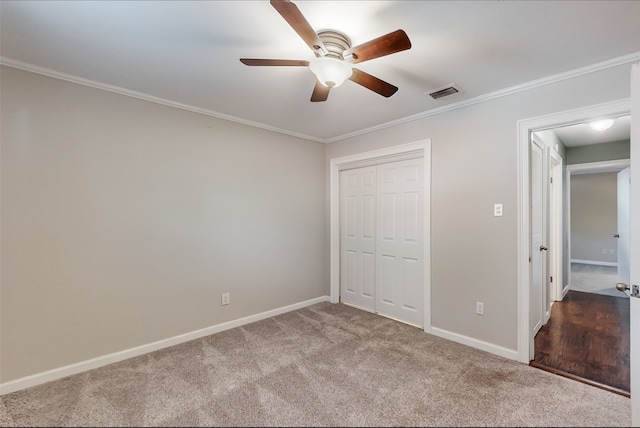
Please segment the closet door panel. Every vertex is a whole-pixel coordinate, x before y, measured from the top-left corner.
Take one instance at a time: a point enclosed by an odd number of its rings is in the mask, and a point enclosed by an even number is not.
[[[345,170],[340,173],[340,268],[340,301],[371,311],[375,311],[375,244],[376,222],[376,167],[366,167],[350,170]]]
[[[423,222],[423,158],[378,165],[378,185],[376,190],[378,207],[378,231],[376,243],[376,311],[383,315],[422,327],[424,323]]]
[[[423,245],[424,227],[423,158],[347,170],[340,172],[340,252],[341,256],[340,297],[341,301],[376,313],[421,327],[424,323],[424,274]]]

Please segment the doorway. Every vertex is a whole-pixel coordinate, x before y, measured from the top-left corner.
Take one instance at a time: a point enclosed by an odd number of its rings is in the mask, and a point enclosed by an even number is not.
[[[628,159],[594,162],[568,165],[566,174],[567,188],[567,216],[568,230],[567,245],[569,257],[568,262],[567,289],[626,298],[629,295],[619,291],[614,287],[617,282],[628,282],[629,273],[629,181],[630,163]]]
[[[534,338],[531,334],[530,323],[531,304],[530,299],[531,275],[530,265],[531,255],[530,177],[530,146],[531,136],[533,132],[587,122],[604,117],[621,117],[630,115],[631,104],[630,100],[622,100],[597,105],[589,106],[563,112],[518,121],[518,144],[517,148],[518,160],[518,190],[517,194],[518,208],[517,218],[518,240],[517,254],[518,264],[518,361],[528,364],[532,359],[534,346]]]
[[[618,229],[629,229],[616,218],[619,205],[625,208],[628,217],[628,186],[626,190],[626,202],[620,204],[616,197],[625,194],[625,190],[617,191],[618,182],[628,182],[629,163],[630,115],[614,115],[613,119],[620,124],[608,137],[604,132],[588,138],[578,132],[578,128],[587,128],[587,123],[573,123],[543,130],[552,133],[555,139],[547,140],[549,147],[562,152],[566,160],[565,213],[566,232],[560,237],[553,227],[553,181],[548,181],[550,209],[541,217],[550,224],[547,240],[551,249],[565,250],[563,266],[565,270],[562,286],[551,281],[560,276],[554,271],[552,254],[547,279],[552,304],[556,301],[547,324],[535,336],[530,365],[624,394],[629,392],[629,308],[628,295],[616,290],[618,254],[628,258],[628,250],[617,250]],[[558,162],[550,158],[547,171],[551,177],[553,169],[558,167]],[[530,301],[530,311],[539,312],[539,302]],[[537,220],[532,210],[531,216],[532,234]],[[600,289],[584,288],[597,285],[596,279],[601,279]],[[533,181],[531,187],[532,207],[535,194]],[[532,276],[530,287],[535,287],[536,276]],[[629,261],[619,260],[624,267]],[[533,132],[532,140],[540,136]],[[531,172],[531,181],[537,176]],[[532,143],[532,160],[535,153]]]

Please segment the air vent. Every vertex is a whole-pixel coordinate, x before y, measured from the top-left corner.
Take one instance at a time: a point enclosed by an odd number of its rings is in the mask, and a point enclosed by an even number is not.
[[[437,99],[454,94],[459,92],[459,90],[452,85],[444,88],[429,93],[429,94],[433,99]]]

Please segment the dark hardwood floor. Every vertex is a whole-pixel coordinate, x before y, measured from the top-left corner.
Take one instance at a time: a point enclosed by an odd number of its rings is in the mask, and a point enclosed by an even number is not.
[[[535,356],[529,365],[602,388],[626,396],[630,396],[630,368],[629,298],[624,298],[570,290],[562,301],[553,303],[550,320],[540,329],[535,338]]]

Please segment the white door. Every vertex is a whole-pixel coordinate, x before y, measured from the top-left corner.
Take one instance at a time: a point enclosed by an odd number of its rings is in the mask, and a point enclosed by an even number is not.
[[[424,323],[423,308],[424,303],[423,256],[423,158],[378,165],[377,205],[378,211],[376,250],[376,309],[378,313],[421,327]]]
[[[543,320],[545,304],[545,260],[546,256],[544,242],[544,196],[543,192],[544,184],[544,147],[531,138],[530,174],[531,196],[531,220],[530,277],[530,336],[531,340],[530,353],[530,358],[533,359],[534,353],[533,339],[543,324]]]
[[[340,222],[341,226],[340,239],[340,296],[342,301],[374,312],[375,274],[376,191],[376,166],[340,171]]]
[[[424,158],[408,160],[340,171],[340,301],[420,327],[424,327],[424,209],[423,178]]]
[[[618,265],[618,282],[629,284],[630,277],[629,254],[629,196],[630,174],[630,166],[617,173],[617,243],[618,255],[617,259]]]
[[[630,161],[631,169],[635,172],[631,175],[630,190],[630,280],[630,284],[640,284],[640,174],[636,173],[640,171],[640,63],[632,64],[631,79],[631,150]],[[640,426],[640,298],[631,297],[630,302],[630,334],[631,340],[630,355],[632,426]]]

